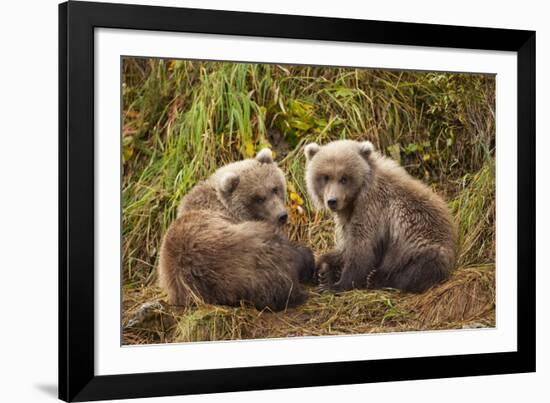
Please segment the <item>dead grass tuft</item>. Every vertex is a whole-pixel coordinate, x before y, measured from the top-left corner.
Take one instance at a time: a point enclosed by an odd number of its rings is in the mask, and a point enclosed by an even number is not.
[[[495,292],[495,270],[494,265],[485,265],[483,266],[462,268],[454,272],[449,280],[425,293],[410,299],[409,304],[411,310],[417,312],[419,323],[429,329],[435,325],[439,326],[452,327],[456,324],[475,322],[494,324]]]
[[[124,302],[125,308],[123,344],[136,344],[176,342],[218,341],[225,340],[337,335],[467,328],[472,327],[495,327],[495,271],[492,265],[483,266],[462,268],[455,271],[449,280],[420,295],[403,293],[397,290],[359,290],[342,293],[337,295],[328,293],[320,294],[311,287],[309,300],[303,306],[276,313],[265,310],[260,312],[251,307],[240,306],[236,308],[203,304],[196,307],[180,310],[161,303],[163,298],[160,290],[150,287],[128,295]],[[143,301],[153,302],[151,309],[143,315]],[[137,326],[126,326],[136,318],[144,318]]]

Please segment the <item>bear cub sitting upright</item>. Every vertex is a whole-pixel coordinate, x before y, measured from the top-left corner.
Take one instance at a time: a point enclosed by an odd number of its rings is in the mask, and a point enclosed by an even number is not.
[[[273,160],[270,149],[262,149],[255,158],[236,162],[220,168],[208,179],[197,184],[183,199],[178,210],[178,216],[168,229],[161,246],[158,270],[160,287],[167,291],[170,304],[184,306],[197,302],[237,306],[243,303],[250,304],[259,309],[281,310],[301,304],[306,300],[307,295],[300,283],[311,280],[314,273],[314,259],[311,249],[293,245],[278,228],[286,222],[288,217],[285,205],[286,184],[284,176]]]
[[[445,202],[420,181],[412,177],[398,164],[374,151],[373,143],[341,140],[322,146],[313,143],[306,146],[306,180],[308,191],[317,206],[326,208],[334,213],[336,224],[336,250],[319,257],[317,264],[318,276],[321,290],[338,292],[358,288],[378,288],[389,287],[411,292],[422,292],[446,278],[454,267],[457,229]]]

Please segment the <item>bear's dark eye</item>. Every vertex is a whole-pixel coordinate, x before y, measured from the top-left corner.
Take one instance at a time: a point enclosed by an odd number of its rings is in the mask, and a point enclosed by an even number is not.
[[[319,178],[319,180],[323,183],[327,183],[329,180],[329,176],[327,175],[321,175]]]
[[[346,184],[348,182],[348,178],[346,176],[342,176],[341,180],[340,178],[340,183],[342,184]]]
[[[278,194],[278,188],[276,187],[275,186],[272,190],[273,194]]]
[[[253,199],[255,203],[261,204],[261,203],[265,202],[266,198],[262,196],[255,196]]]

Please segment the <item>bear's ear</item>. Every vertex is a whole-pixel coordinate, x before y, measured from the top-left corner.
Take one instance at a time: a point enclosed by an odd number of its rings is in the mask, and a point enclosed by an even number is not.
[[[314,143],[310,143],[305,147],[304,151],[306,158],[307,161],[311,160],[316,153],[320,150],[320,146],[318,144]]]
[[[236,173],[232,172],[228,172],[224,174],[223,175],[220,180],[220,189],[223,193],[227,194],[231,194],[237,187],[240,181],[239,177]]]
[[[366,159],[369,157],[374,150],[374,148],[373,144],[369,141],[364,141],[359,143],[359,153]]]
[[[258,152],[255,158],[258,162],[263,163],[273,163],[272,151],[268,148],[264,148]]]

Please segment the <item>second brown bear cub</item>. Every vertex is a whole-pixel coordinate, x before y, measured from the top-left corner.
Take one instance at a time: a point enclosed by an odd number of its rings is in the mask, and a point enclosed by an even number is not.
[[[170,304],[186,306],[195,301],[233,306],[237,306],[244,302],[261,309],[281,310],[304,302],[308,296],[299,283],[311,280],[314,272],[314,258],[309,248],[294,246],[277,227],[287,222],[287,214],[285,205],[286,183],[284,176],[273,160],[270,149],[262,149],[255,158],[236,162],[220,168],[208,179],[196,185],[184,198],[178,210],[178,216],[166,233],[161,247],[158,271],[160,286],[167,292]]]
[[[375,152],[372,143],[343,140],[320,146],[314,143],[306,146],[306,179],[308,190],[314,202],[320,207],[324,207],[334,212],[336,223],[336,250],[319,257],[317,264],[320,289],[338,292],[358,288],[375,288],[390,287],[412,292],[421,292],[446,278],[454,267],[457,236],[456,226],[444,201],[425,185],[412,177],[401,167],[393,161]]]

